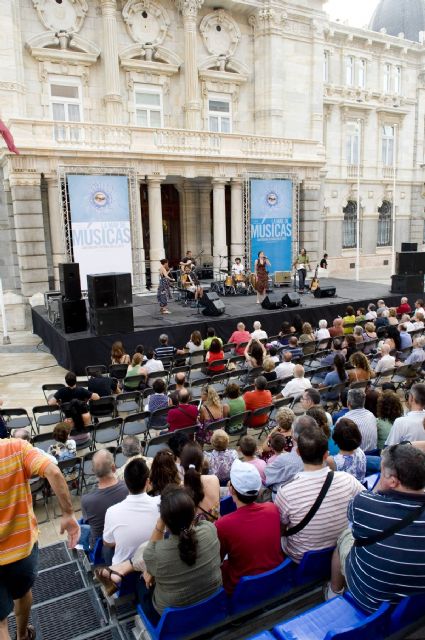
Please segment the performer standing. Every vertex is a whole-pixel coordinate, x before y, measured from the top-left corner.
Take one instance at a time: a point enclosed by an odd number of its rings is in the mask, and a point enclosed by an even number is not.
[[[293,266],[294,266],[298,273],[299,285],[299,293],[304,293],[305,281],[306,277],[307,269],[310,270],[309,258],[306,252],[305,248],[303,248],[300,253],[297,257],[295,261]]]
[[[163,314],[168,314],[172,313],[167,308],[169,299],[171,301],[170,282],[175,282],[169,275],[170,270],[167,259],[163,259],[159,261],[161,265],[159,271],[159,283],[157,291],[157,298],[160,308],[160,312]]]
[[[258,253],[258,258],[255,260],[254,267],[256,278],[256,282],[255,286],[257,293],[257,304],[260,304],[264,300],[266,293],[268,282],[268,277],[267,266],[271,266],[271,264],[267,257],[265,256],[263,250]]]

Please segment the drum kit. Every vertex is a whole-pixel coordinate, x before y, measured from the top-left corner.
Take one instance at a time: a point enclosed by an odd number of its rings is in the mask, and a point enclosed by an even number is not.
[[[251,295],[255,293],[256,277],[254,273],[248,272],[244,274],[229,274],[226,269],[220,269],[219,278],[211,284],[211,290],[222,296],[241,295]]]

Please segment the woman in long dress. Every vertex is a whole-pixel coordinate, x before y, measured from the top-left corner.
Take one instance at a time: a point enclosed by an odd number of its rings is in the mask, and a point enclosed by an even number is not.
[[[168,310],[168,301],[171,300],[170,283],[174,281],[169,275],[169,268],[167,259],[163,259],[159,261],[161,265],[159,271],[159,283],[157,291],[157,298],[160,308],[160,312],[163,314],[168,314],[172,313]]]
[[[255,272],[256,278],[256,282],[255,286],[257,293],[257,304],[259,304],[264,300],[266,293],[268,282],[268,277],[267,266],[271,265],[270,261],[268,260],[263,251],[260,251],[254,265]]]

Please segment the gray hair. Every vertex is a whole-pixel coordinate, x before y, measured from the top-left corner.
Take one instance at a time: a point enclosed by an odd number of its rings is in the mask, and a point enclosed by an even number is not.
[[[159,338],[160,343],[168,342],[168,335],[163,333],[163,334],[160,335]]]
[[[293,439],[297,440],[301,431],[307,427],[318,427],[316,420],[312,417],[304,414],[297,417],[294,421],[292,425]]]
[[[124,436],[122,443],[122,453],[126,458],[130,458],[141,454],[141,446],[140,442],[136,436],[130,435],[126,435],[128,436]]]
[[[357,335],[362,335],[363,333],[363,329],[360,325],[356,325],[354,328],[353,333]]]
[[[253,324],[254,330],[260,330],[261,328],[261,322],[257,321],[256,320]]]
[[[20,428],[13,431],[13,438],[21,439],[26,441],[30,441],[31,440],[31,436],[29,431],[23,428]]]
[[[364,407],[366,397],[365,392],[361,389],[356,388],[354,389],[349,389],[347,398],[347,402],[352,410],[357,409]]]
[[[319,328],[327,328],[328,324],[326,320],[325,319],[321,319],[319,322]]]
[[[421,383],[417,383],[412,386],[410,390],[410,393],[417,404],[424,408],[425,406],[425,384]]]
[[[92,460],[92,464],[93,470],[97,478],[103,478],[109,476],[113,473],[114,463],[114,459],[112,454],[109,450],[105,449],[101,449],[95,453]]]
[[[245,326],[243,322],[239,322],[237,325],[237,329],[242,331],[245,330]]]

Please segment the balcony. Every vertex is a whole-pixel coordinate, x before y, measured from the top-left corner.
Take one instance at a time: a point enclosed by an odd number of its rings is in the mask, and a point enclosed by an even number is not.
[[[383,166],[382,169],[382,177],[387,180],[393,180],[394,178],[394,167],[390,166]]]
[[[201,157],[206,159],[255,160],[282,162],[289,160],[293,163],[306,164],[325,164],[325,154],[323,146],[317,142],[306,140],[297,140],[242,134],[224,134],[176,129],[154,129],[129,126],[45,121],[24,119],[11,119],[8,124],[14,136],[16,146],[23,153],[29,154],[42,151],[55,155],[88,155],[93,154],[97,157],[113,154],[127,154],[137,157],[164,157],[169,155],[188,158]]]
[[[358,172],[360,177],[364,176],[363,175],[363,166],[358,167],[358,165],[347,165],[347,178],[349,179],[358,178]]]

